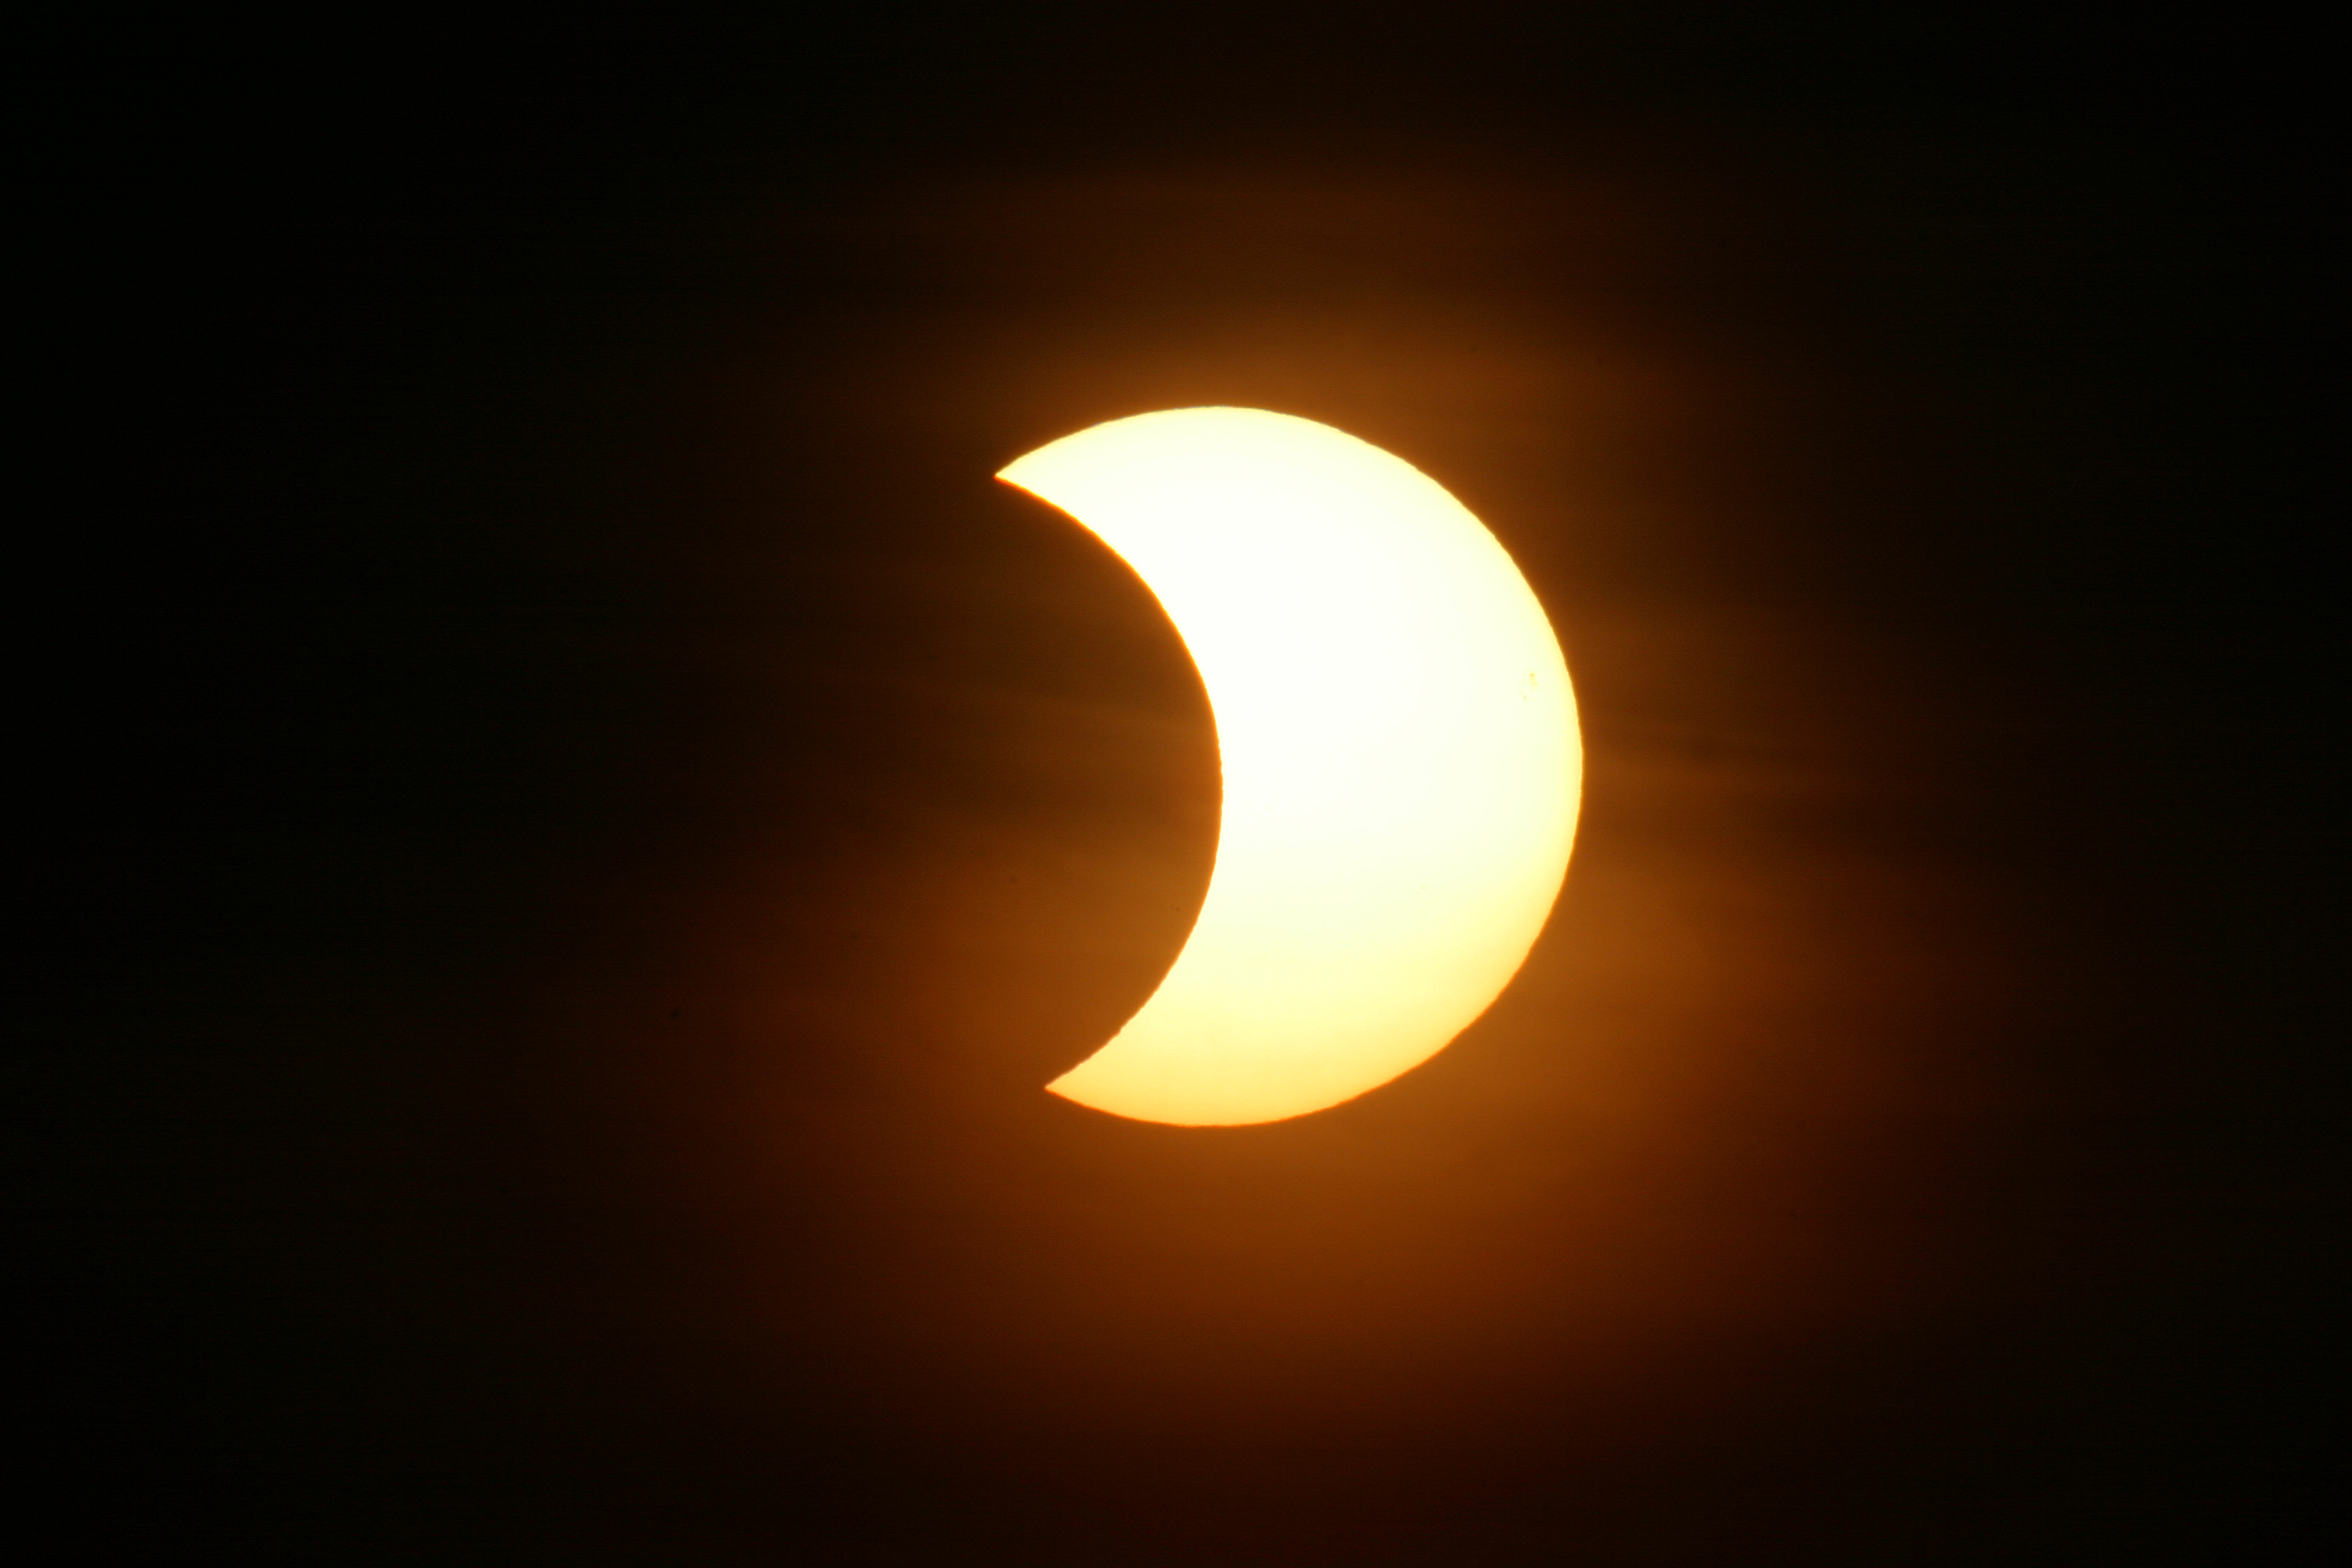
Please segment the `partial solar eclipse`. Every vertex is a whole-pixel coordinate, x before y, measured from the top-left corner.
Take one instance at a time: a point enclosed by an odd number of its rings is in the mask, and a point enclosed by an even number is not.
[[[996,476],[1062,510],[1104,541],[1154,592],[1198,668],[1214,715],[1223,773],[1223,814],[1211,888],[1185,946],[1155,994],[1111,1040],[1049,1088],[1076,1102],[1132,1119],[1187,1125],[1244,1124],[1291,1118],[1355,1098],[1430,1058],[1486,1010],[1519,967],[1558,895],[1569,859],[1579,801],[1580,754],[1572,691],[1559,645],[1537,599],[1497,540],[1443,488],[1400,458],[1323,424],[1265,411],[1212,406],[1153,413],[1097,425],[1022,456]]]

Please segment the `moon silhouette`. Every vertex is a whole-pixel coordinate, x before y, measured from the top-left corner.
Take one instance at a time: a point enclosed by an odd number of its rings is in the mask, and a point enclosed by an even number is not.
[[[1108,1043],[1048,1087],[1076,1102],[1129,1118],[1183,1125],[1244,1124],[1290,1118],[1350,1100],[1429,1058],[1484,1012],[1520,966],[1563,884],[1577,815],[1581,764],[1573,695],[1560,649],[1538,602],[1497,540],[1442,487],[1397,457],[1318,422],[1258,410],[1210,406],[1153,413],[1101,424],[1029,452],[996,476],[1064,510],[1122,556],[1157,596],[1196,663],[1215,718],[1224,791],[1219,840],[1209,891],[1184,948],[1155,993]]]

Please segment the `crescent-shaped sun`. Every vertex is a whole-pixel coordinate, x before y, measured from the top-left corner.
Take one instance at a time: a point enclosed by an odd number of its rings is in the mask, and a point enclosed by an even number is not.
[[[1049,1087],[1074,1101],[1129,1118],[1188,1125],[1256,1123],[1296,1116],[1352,1099],[1427,1059],[1483,1013],[1520,966],[1562,886],[1576,821],[1581,762],[1572,691],[1558,642],[1537,599],[1496,539],[1443,488],[1398,458],[1325,425],[1265,411],[1216,407],[1152,413],[1096,426],[1026,454],[996,476],[1062,510],[1102,539],[1156,595],[1197,665],[1215,718],[1224,788],[1220,836],[1210,889],[1186,945],[1155,993],[1111,1041]]]

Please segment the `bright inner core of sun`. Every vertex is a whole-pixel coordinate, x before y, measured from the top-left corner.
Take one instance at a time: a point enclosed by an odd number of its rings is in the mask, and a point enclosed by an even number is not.
[[[1562,884],[1577,816],[1580,752],[1569,674],[1544,610],[1496,538],[1444,489],[1402,459],[1325,425],[1258,410],[1202,407],[1141,416],[1092,427],[1029,453],[998,476],[1061,509],[1101,538],[1153,591],[1195,661],[1214,714],[1223,775],[1222,825],[1209,893],[1184,949],[1157,991],[1108,1044],[1050,1087],[1073,1100],[1129,1118],[1185,1124],[1258,1123],[1323,1109],[1381,1085],[1439,1051],[1488,1006],[1522,963]]]

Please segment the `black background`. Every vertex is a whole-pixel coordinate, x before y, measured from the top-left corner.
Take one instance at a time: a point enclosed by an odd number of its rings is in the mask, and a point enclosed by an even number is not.
[[[41,1438],[75,1542],[316,1561],[1283,1563],[2123,1561],[2183,1545],[2242,1562],[2315,1550],[2343,1184],[2326,1162],[2341,1034],[2321,1000],[2337,872],[2328,513],[2311,481],[2341,309],[2324,289],[2312,40],[2085,16],[1874,23],[1738,8],[1035,7],[730,24],[277,19],[111,39],[73,74],[67,367],[44,385],[84,431],[71,495],[35,768],[65,794],[40,819],[32,1172]],[[1214,731],[1180,643],[1116,559],[990,474],[1041,442],[1118,415],[1213,402],[1331,421],[1422,466],[1496,529],[1559,628],[1585,714],[1588,796],[1568,890],[1513,989],[1439,1058],[1348,1107],[1265,1128],[1183,1131],[1111,1120],[1042,1093],[1150,994],[1197,908],[1215,837]]]

